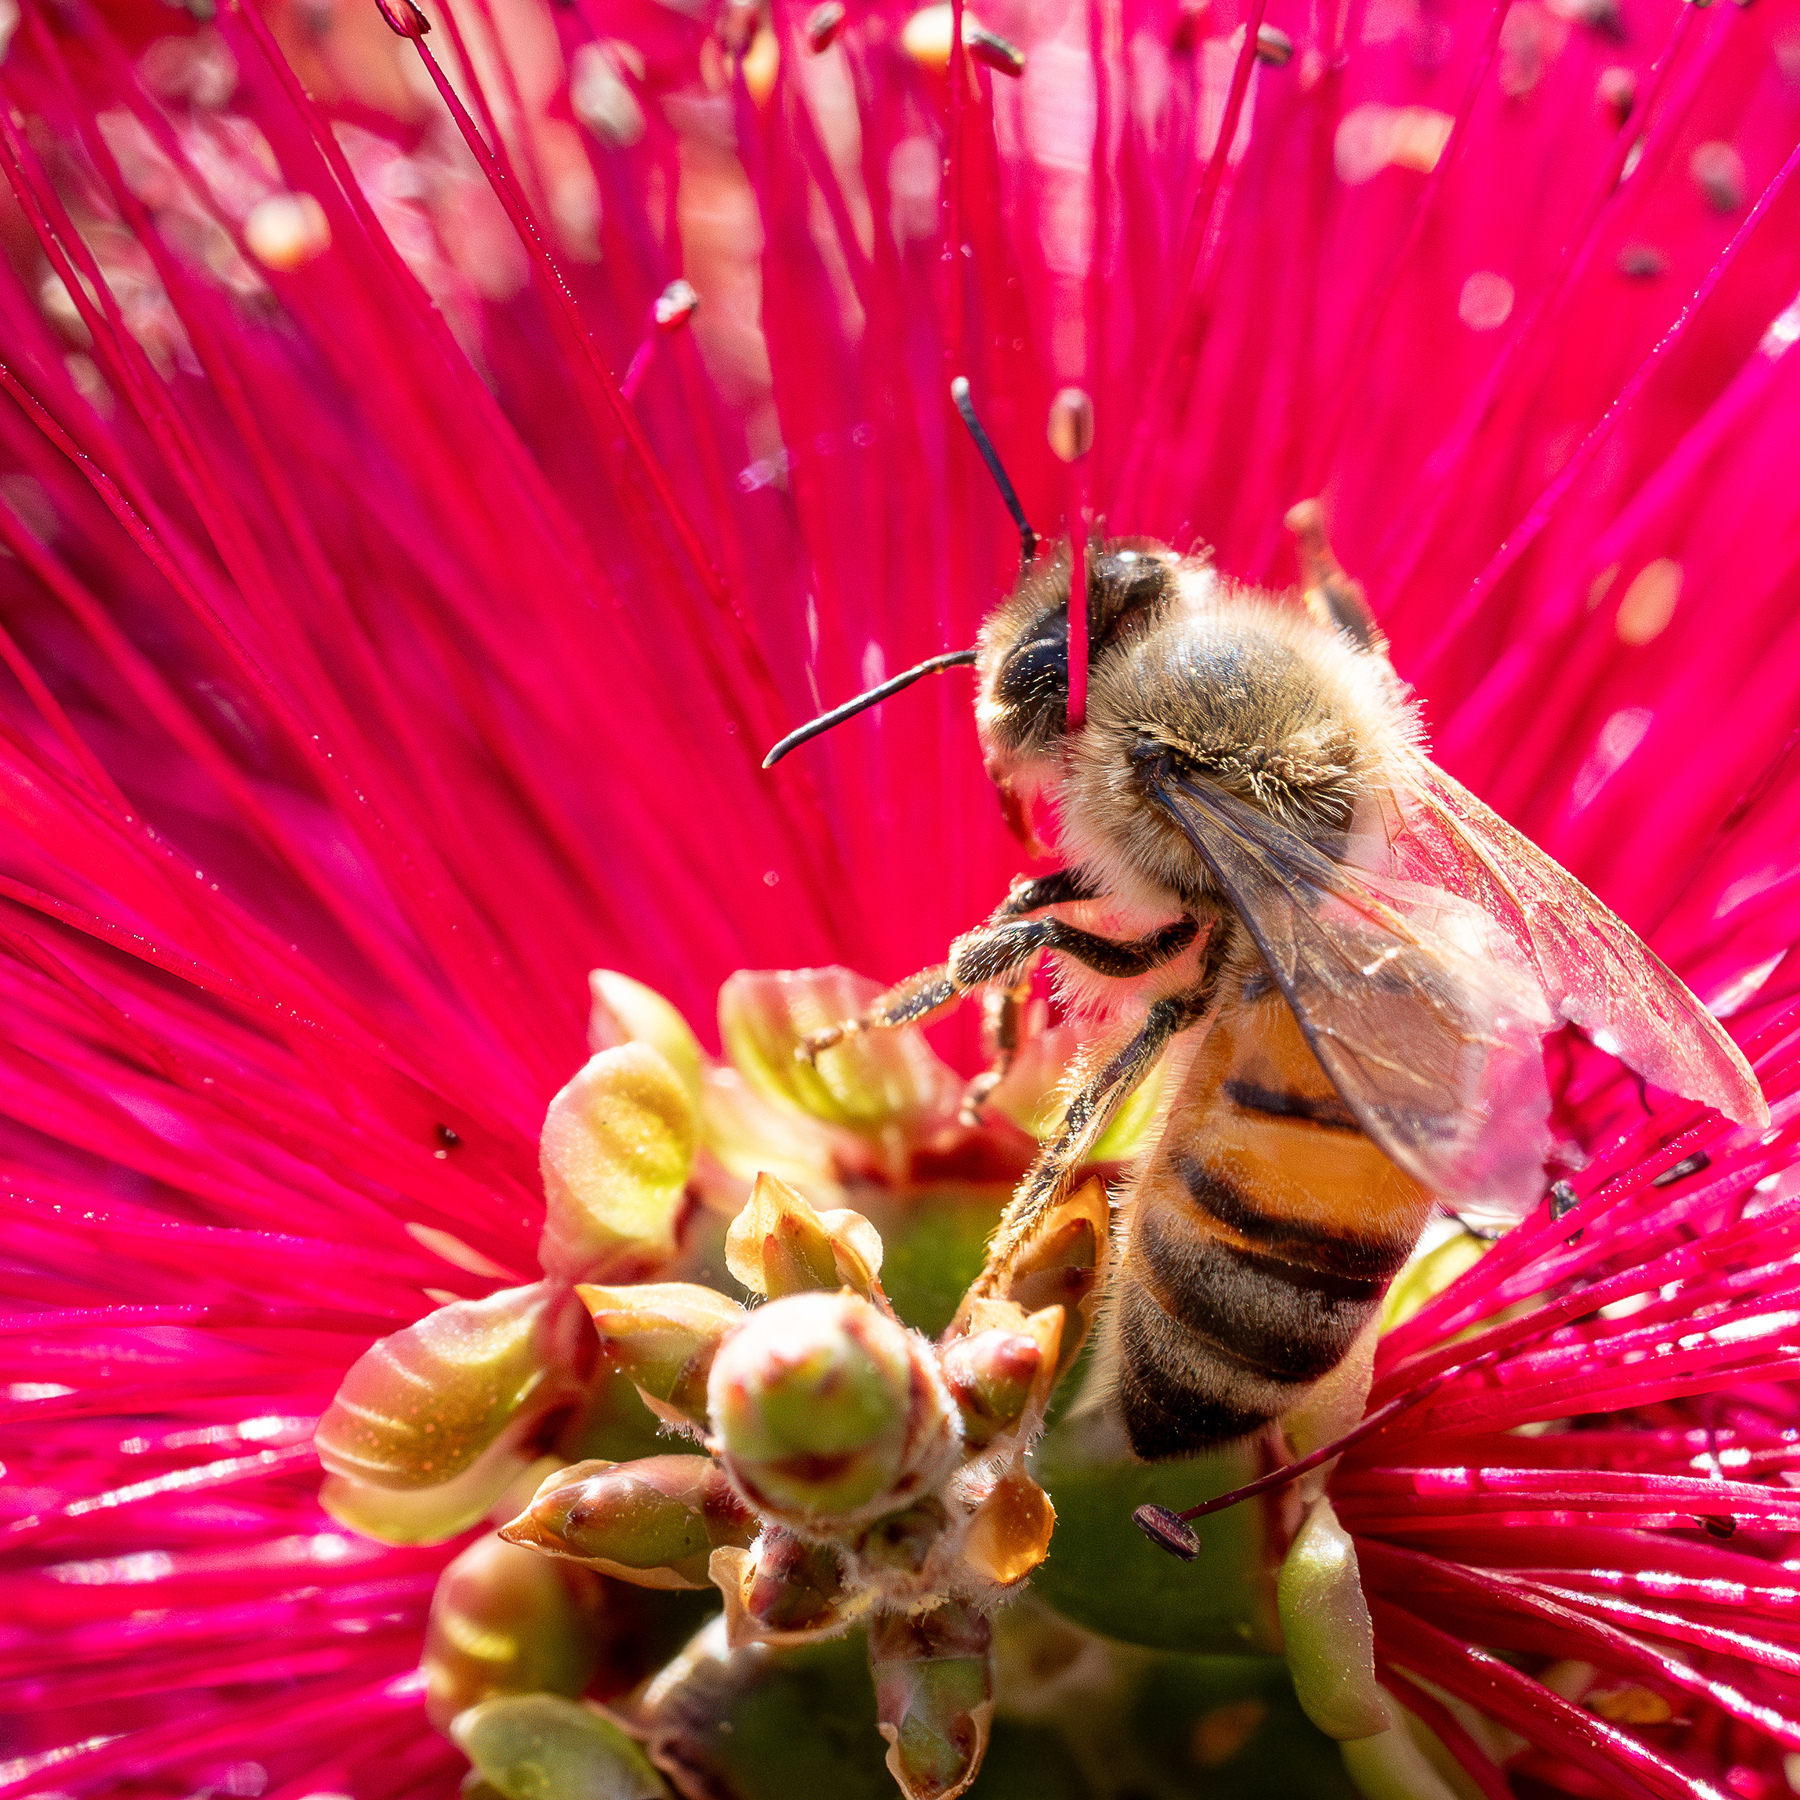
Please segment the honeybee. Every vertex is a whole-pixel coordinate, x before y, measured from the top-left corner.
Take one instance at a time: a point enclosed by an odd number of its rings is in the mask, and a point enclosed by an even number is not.
[[[1295,510],[1304,585],[1300,596],[1267,594],[1226,580],[1209,562],[1148,543],[1107,545],[1087,561],[1088,690],[1085,723],[1069,729],[1069,555],[1031,567],[985,622],[975,652],[978,729],[988,771],[1021,832],[1047,808],[1054,816],[1058,871],[1019,883],[984,925],[953,942],[946,961],[886,991],[861,1016],[813,1036],[811,1054],[853,1032],[923,1022],[975,990],[997,999],[1001,1055],[970,1092],[975,1106],[1005,1069],[1009,1034],[1034,963],[1048,953],[1077,998],[1110,998],[1128,1026],[1095,1062],[999,1222],[983,1282],[997,1283],[1012,1252],[1059,1199],[1125,1098],[1168,1052],[1161,1120],[1118,1205],[1125,1238],[1110,1310],[1120,1408],[1133,1449],[1146,1460],[1183,1456],[1251,1433],[1290,1410],[1347,1354],[1438,1203],[1522,1211],[1540,1199],[1551,1138],[1541,1039],[1570,1020],[1657,1085],[1705,1101],[1748,1126],[1768,1123],[1757,1079],[1713,1017],[1643,943],[1576,880],[1426,758],[1419,719],[1358,585],[1344,577],[1312,505]]]

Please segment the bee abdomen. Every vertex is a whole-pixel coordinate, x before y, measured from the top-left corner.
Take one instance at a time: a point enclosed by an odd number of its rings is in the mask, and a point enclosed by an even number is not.
[[[1134,1214],[1130,1250],[1119,1293],[1120,1403],[1137,1454],[1152,1459],[1188,1454],[1245,1435],[1296,1404],[1312,1383],[1337,1366],[1378,1307],[1388,1280],[1408,1255],[1414,1234],[1409,1224],[1390,1236],[1359,1233],[1268,1212],[1189,1153],[1177,1151],[1153,1172]]]

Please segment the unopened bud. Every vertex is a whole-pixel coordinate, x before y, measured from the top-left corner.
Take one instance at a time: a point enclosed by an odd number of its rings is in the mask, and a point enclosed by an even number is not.
[[[855,1551],[861,1572],[913,1576],[920,1573],[945,1534],[948,1524],[948,1509],[936,1496],[927,1496],[913,1506],[875,1521],[856,1542]]]
[[[1372,1624],[1362,1587],[1354,1542],[1339,1522],[1328,1497],[1314,1502],[1282,1565],[1278,1581],[1278,1601],[1286,1655],[1298,1699],[1311,1720],[1329,1736],[1342,1740],[1354,1740],[1387,1730],[1391,1722],[1375,1671]]]
[[[499,1292],[481,1300],[454,1302],[375,1344],[352,1365],[314,1434],[320,1459],[329,1473],[375,1487],[408,1490],[435,1488],[468,1470],[522,1416],[540,1411],[572,1387],[583,1326],[565,1291],[540,1283]]]
[[[760,1508],[801,1527],[834,1529],[894,1510],[946,1473],[959,1448],[952,1407],[928,1345],[867,1303],[850,1295],[800,1294],[772,1302],[755,1312],[720,1348],[709,1382],[707,1403],[718,1452],[740,1489]]]
[[[552,1099],[539,1144],[547,1211],[538,1257],[547,1274],[563,1280],[641,1272],[670,1256],[696,1140],[696,1110],[685,1085],[667,1059],[649,1044],[634,1042],[598,1054]]]
[[[1019,1421],[1031,1396],[1044,1354],[1037,1337],[1024,1332],[996,1327],[956,1339],[946,1347],[942,1358],[944,1378],[962,1414],[965,1444],[980,1449]]]
[[[833,43],[841,32],[847,16],[845,7],[840,0],[825,0],[825,3],[814,8],[805,21],[804,34],[811,50],[816,54],[821,53]]]
[[[545,1800],[545,1796],[581,1796],[583,1800],[662,1800],[668,1790],[646,1755],[618,1726],[576,1701],[546,1693],[491,1699],[457,1716],[450,1733],[482,1778],[510,1800]]]
[[[432,1598],[421,1663],[426,1682],[426,1710],[431,1723],[442,1732],[460,1711],[497,1695],[546,1691],[573,1696],[583,1691],[597,1663],[597,1646],[578,1589],[591,1588],[596,1599],[600,1583],[578,1570],[560,1570],[544,1558],[486,1536],[459,1555],[440,1576]]]
[[[748,1289],[772,1299],[810,1290],[848,1288],[867,1299],[874,1290],[882,1258],[881,1237],[867,1219],[845,1208],[819,1214],[799,1193],[766,1171],[758,1175],[750,1198],[727,1232],[725,1249],[727,1268]]]
[[[908,1800],[953,1800],[973,1783],[985,1751],[994,1707],[989,1624],[984,1616],[964,1604],[952,1602],[923,1615],[883,1614],[870,1625],[869,1656],[876,1689],[879,1727],[889,1746],[886,1764]]]
[[[707,1383],[721,1341],[748,1317],[742,1307],[711,1289],[697,1284],[665,1283],[621,1287],[579,1286],[574,1290],[592,1317],[608,1358],[637,1385],[647,1404],[666,1423],[685,1426],[705,1423]]]
[[[1052,398],[1047,421],[1047,439],[1053,452],[1063,463],[1072,463],[1089,452],[1094,437],[1094,415],[1092,401],[1083,389],[1071,386],[1062,389]]]
[[[793,1645],[817,1640],[843,1632],[866,1608],[866,1597],[850,1590],[840,1554],[834,1545],[808,1542],[777,1526],[766,1529],[752,1550],[721,1549],[713,1556],[710,1574],[724,1596],[727,1636],[734,1648],[753,1642]]]
[[[506,1542],[579,1563],[643,1587],[696,1589],[708,1586],[708,1561],[714,1549],[727,1545],[747,1548],[757,1532],[757,1522],[737,1498],[722,1470],[709,1457],[671,1454],[623,1464],[590,1461],[556,1472],[544,1482],[523,1514],[500,1531]]]

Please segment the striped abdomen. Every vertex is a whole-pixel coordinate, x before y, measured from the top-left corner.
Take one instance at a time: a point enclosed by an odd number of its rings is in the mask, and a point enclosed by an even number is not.
[[[1337,1365],[1378,1307],[1381,1295],[1419,1237],[1433,1200],[1366,1138],[1309,1049],[1290,1010],[1263,977],[1226,996],[1171,1108],[1165,1130],[1137,1182],[1117,1300],[1121,1408],[1134,1449],[1148,1460],[1184,1455],[1248,1434],[1298,1403],[1310,1385]]]

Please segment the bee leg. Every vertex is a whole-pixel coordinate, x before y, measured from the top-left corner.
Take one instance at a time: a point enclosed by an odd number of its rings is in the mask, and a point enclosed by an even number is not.
[[[959,1123],[972,1129],[981,1123],[981,1107],[1009,1073],[1019,1047],[1024,1010],[1031,992],[1028,978],[1006,986],[989,989],[985,996],[984,1038],[990,1055],[989,1066],[966,1085],[959,1108]]]
[[[1044,876],[1017,881],[994,915],[996,920],[1021,917],[1054,905],[1096,898],[1098,893],[1075,870],[1063,869]]]
[[[1193,940],[1198,928],[1194,920],[1183,918],[1138,941],[1121,943],[1078,930],[1055,919],[1008,920],[967,933],[953,943],[946,964],[917,974],[880,995],[861,1015],[807,1035],[799,1053],[809,1062],[824,1049],[860,1032],[926,1022],[971,990],[1000,983],[1017,984],[1041,951],[1052,949],[1068,953],[1103,974],[1124,978],[1141,974],[1180,953]]]
[[[1299,502],[1289,510],[1284,522],[1295,537],[1302,580],[1304,605],[1317,623],[1347,632],[1361,649],[1385,652],[1386,642],[1369,607],[1363,584],[1349,576],[1333,552],[1324,528],[1323,508],[1315,498]]]
[[[1072,1100],[1058,1134],[1045,1145],[1004,1212],[989,1245],[987,1264],[973,1291],[982,1295],[999,1289],[1012,1258],[1068,1190],[1077,1169],[1085,1161],[1126,1098],[1140,1084],[1175,1035],[1201,1022],[1210,1008],[1233,934],[1227,921],[1214,926],[1206,946],[1199,982],[1187,992],[1164,996],[1152,1004],[1142,1026],[1087,1082]]]

